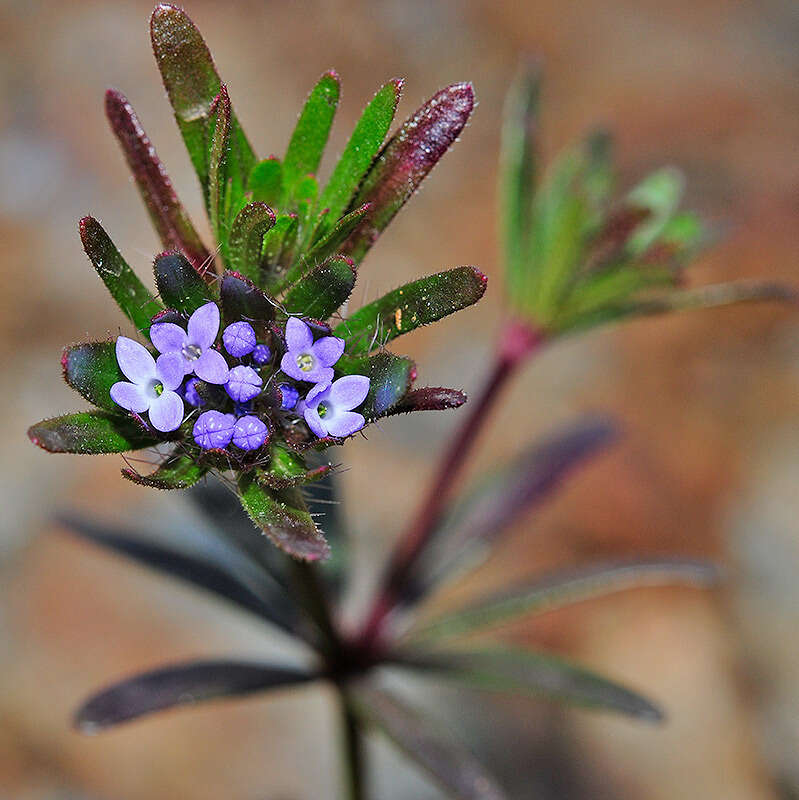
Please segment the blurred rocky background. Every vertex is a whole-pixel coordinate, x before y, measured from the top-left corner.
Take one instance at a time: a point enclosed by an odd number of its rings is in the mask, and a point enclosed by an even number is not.
[[[568,340],[549,349],[514,383],[483,441],[472,474],[588,409],[616,415],[626,431],[622,444],[581,470],[546,507],[524,522],[479,576],[436,600],[440,607],[540,569],[618,555],[671,554],[712,556],[727,565],[727,582],[720,591],[640,590],[589,603],[502,631],[503,636],[565,651],[659,699],[670,722],[660,729],[551,705],[415,687],[417,701],[447,721],[506,782],[514,798],[661,800],[681,798],[753,800],[799,796],[799,321],[779,308],[750,307],[645,321]],[[70,539],[48,520],[65,505],[160,527],[188,513],[183,500],[127,484],[119,478],[120,458],[51,456],[30,446],[24,429],[37,419],[80,407],[80,400],[60,382],[59,357],[63,343],[118,333],[120,318],[81,250],[75,223],[84,213],[96,215],[143,276],[158,245],[103,115],[104,88],[119,87],[133,103],[197,223],[202,203],[148,47],[149,0],[123,2],[4,0],[0,3],[0,271],[1,442],[0,465],[0,798],[328,800],[337,796],[336,719],[324,690],[308,690],[188,710],[132,724],[94,739],[70,730],[70,713],[90,690],[138,669],[195,655],[262,654],[272,646],[255,627],[192,592]],[[382,81],[399,74],[407,79],[400,118],[448,81],[472,79],[480,102],[470,127],[369,256],[359,279],[356,301],[440,268],[473,262],[490,274],[489,292],[478,307],[403,341],[403,350],[418,358],[424,383],[476,387],[503,307],[495,237],[495,177],[501,101],[520,52],[535,52],[545,60],[544,147],[549,155],[599,122],[616,130],[622,185],[663,163],[679,164],[688,176],[688,202],[708,219],[720,240],[689,273],[694,284],[753,275],[799,281],[799,5],[793,0],[603,0],[577,4],[548,0],[344,0],[301,2],[187,0],[186,7],[206,37],[258,154],[282,153],[304,95],[321,72],[334,65],[345,87],[331,149],[339,151],[362,106]],[[344,488],[358,549],[363,598],[459,412],[393,419],[348,448]],[[374,797],[383,800],[431,800],[440,796],[381,741],[374,742]]]

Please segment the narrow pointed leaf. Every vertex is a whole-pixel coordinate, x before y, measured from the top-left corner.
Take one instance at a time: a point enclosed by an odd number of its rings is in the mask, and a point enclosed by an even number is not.
[[[436,274],[405,285],[364,306],[335,328],[335,334],[348,340],[347,352],[353,355],[362,354],[383,346],[395,338],[471,305],[482,297],[486,289],[487,277],[475,267],[464,266]]]
[[[153,472],[143,475],[131,468],[123,468],[122,473],[123,477],[137,484],[163,490],[186,489],[194,485],[208,472],[208,468],[200,463],[194,456],[178,452],[167,459]]]
[[[167,306],[189,316],[198,308],[214,298],[209,287],[182,253],[168,252],[158,255],[154,262],[154,272],[156,285],[161,298]]]
[[[190,662],[146,672],[116,684],[93,696],[77,712],[75,726],[87,733],[94,733],[154,712],[224,697],[236,697],[276,688],[300,684],[311,680],[316,676],[306,671],[263,663],[223,660]]]
[[[178,198],[164,167],[132,107],[122,93],[110,89],[106,94],[106,113],[113,131],[120,143],[150,217],[165,249],[182,251],[202,275],[211,267],[212,259],[203,244]]]
[[[342,217],[312,245],[305,257],[305,262],[310,265],[318,264],[338,251],[350,235],[361,222],[371,208],[371,204],[364,204]],[[288,275],[287,280],[292,279]]]
[[[359,227],[351,234],[342,251],[358,263],[407,200],[417,189],[427,174],[455,141],[468,120],[474,105],[474,93],[470,83],[453,84],[439,91],[413,115],[387,143],[365,177],[361,187],[351,204],[352,209],[368,202],[373,206]]]
[[[115,341],[85,343],[65,348],[62,357],[62,367],[65,381],[86,399],[97,407],[113,412],[120,412],[120,407],[110,398],[110,390],[114,383],[127,380],[118,367],[115,350]]]
[[[467,402],[466,394],[458,390],[440,387],[425,387],[409,392],[388,412],[387,416],[418,411],[437,411],[457,408]]]
[[[256,284],[260,278],[264,236],[275,224],[275,214],[269,206],[262,202],[255,202],[247,205],[238,213],[231,226],[228,243],[228,265],[231,270],[237,272]]]
[[[319,207],[328,210],[331,223],[336,223],[349,205],[385,138],[392,123],[401,94],[403,83],[402,79],[395,79],[381,87],[363,112],[320,198]]]
[[[283,301],[283,306],[289,314],[298,314],[320,320],[326,320],[348,299],[355,284],[356,274],[354,263],[346,256],[334,256],[312,270],[295,284],[289,291]]]
[[[340,94],[340,81],[336,72],[330,71],[323,75],[309,95],[300,115],[283,160],[283,187],[284,203],[295,196],[295,189],[302,178],[309,173],[317,172],[328,138],[337,107]]]
[[[116,302],[122,311],[140,332],[146,335],[149,331],[151,318],[163,308],[130,268],[100,224],[93,218],[88,216],[81,219],[79,225],[80,235],[85,252]]]
[[[364,682],[356,685],[348,696],[357,714],[367,722],[378,728],[407,756],[423,768],[445,791],[448,795],[459,800],[505,800],[506,795],[470,752],[430,720],[387,691],[370,685]]]
[[[280,203],[282,190],[282,165],[279,159],[273,156],[258,163],[253,167],[248,180],[248,190],[252,192],[252,201],[257,202],[262,202],[274,208]]]
[[[639,184],[630,191],[625,203],[633,208],[645,209],[649,212],[646,218],[627,241],[627,251],[633,255],[640,255],[653,244],[677,209],[684,191],[685,179],[680,171],[672,167],[665,167],[649,175]]]
[[[628,589],[672,585],[683,585],[706,588],[718,579],[718,570],[707,562],[684,560],[655,560],[617,564],[596,565],[569,573],[540,578],[504,591],[486,596],[465,608],[439,617],[413,634],[412,639],[441,639],[465,635],[505,623],[526,614],[539,614],[596,597]]]
[[[400,660],[402,664],[427,672],[435,678],[460,684],[471,688],[512,693],[523,693],[546,696],[563,703],[611,711],[649,722],[661,722],[664,716],[661,710],[643,696],[609,679],[554,655],[515,648],[495,647],[486,649],[414,654]]]
[[[226,324],[241,319],[251,322],[259,334],[265,329],[266,324],[274,318],[274,306],[269,297],[252,282],[242,275],[234,272],[226,272],[222,278],[220,290],[221,304]]]
[[[295,558],[306,561],[325,560],[329,555],[329,546],[308,512],[301,495],[296,489],[270,490],[260,485],[253,474],[248,473],[239,480],[239,493],[242,504],[255,525],[272,540],[275,545]]]
[[[326,464],[310,469],[301,455],[292,451],[277,443],[272,443],[270,450],[270,458],[268,470],[256,469],[256,480],[263,486],[269,489],[281,489],[313,483],[324,479],[332,469],[332,465]]]
[[[226,87],[224,85],[211,108],[209,120],[208,183],[208,214],[215,240],[223,255],[226,265],[229,263],[227,256],[227,213],[230,190],[229,182],[229,161],[232,111]]]
[[[259,285],[263,285],[270,293],[275,294],[285,285],[290,252],[296,239],[298,224],[298,216],[292,213],[277,217],[275,225],[268,231],[264,239],[262,263],[262,276]]]
[[[91,411],[74,413],[41,421],[28,429],[28,435],[32,442],[43,449],[53,453],[98,454],[117,453],[146,448],[159,443],[162,439],[147,432],[133,418],[106,411]]]
[[[398,356],[388,352],[382,352],[369,357],[362,356],[358,357],[342,356],[335,366],[336,371],[345,374],[353,374],[364,375],[370,378],[370,388],[366,400],[359,410],[369,422],[389,413],[409,391],[416,376],[416,368],[414,362],[409,358]]]
[[[209,195],[208,127],[212,106],[221,89],[221,82],[208,49],[198,30],[182,9],[168,4],[159,4],[151,16],[151,38],[155,57],[179,127],[202,188],[207,203]],[[231,114],[229,166],[230,172],[244,186],[256,159],[251,147],[235,116]]]

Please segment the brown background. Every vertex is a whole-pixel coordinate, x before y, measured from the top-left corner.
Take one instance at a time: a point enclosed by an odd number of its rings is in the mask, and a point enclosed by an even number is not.
[[[799,457],[799,330],[793,317],[773,308],[745,308],[674,317],[591,334],[552,347],[517,378],[482,443],[476,468],[485,467],[584,410],[610,411],[625,425],[625,442],[584,469],[536,516],[524,522],[479,577],[439,600],[450,605],[480,586],[497,585],[540,568],[619,553],[713,554],[729,565],[729,580],[721,592],[645,591],[619,595],[503,631],[503,636],[558,647],[660,699],[671,721],[659,729],[528,701],[507,701],[418,687],[417,702],[449,720],[506,780],[517,798],[770,798],[799,796],[798,495]],[[335,798],[337,794],[335,723],[327,691],[314,690],[184,711],[89,739],[69,731],[69,714],[86,692],[136,669],[193,655],[270,653],[276,648],[258,629],[199,596],[66,538],[47,522],[53,508],[74,505],[155,524],[185,512],[181,499],[149,492],[119,480],[120,459],[49,456],[29,445],[23,431],[31,421],[82,406],[58,378],[63,343],[117,332],[120,319],[80,249],[75,221],[87,212],[98,216],[142,276],[158,246],[102,113],[102,92],[108,85],[122,89],[134,104],[196,222],[202,218],[200,199],[148,47],[148,2],[4,2],[0,3],[0,232],[4,291],[0,297],[2,464],[0,562],[0,798]],[[400,74],[408,79],[400,116],[448,81],[473,80],[480,104],[466,133],[370,255],[359,279],[357,301],[444,266],[475,263],[490,275],[489,292],[479,307],[407,338],[402,348],[419,359],[422,382],[475,388],[504,311],[495,242],[494,184],[501,100],[520,52],[539,52],[547,65],[543,142],[549,155],[599,121],[615,129],[623,184],[666,162],[682,165],[689,179],[689,200],[725,238],[690,271],[692,284],[756,275],[793,279],[797,269],[799,192],[799,6],[792,0],[605,0],[591,3],[406,0],[217,3],[192,0],[186,6],[206,37],[258,154],[281,153],[305,94],[321,72],[334,65],[345,88],[330,151],[339,152],[363,104],[382,81]],[[456,413],[390,421],[346,449],[345,493],[359,546],[362,599],[403,514],[423,487],[432,457],[457,419]],[[381,742],[376,742],[375,798],[439,797]]]

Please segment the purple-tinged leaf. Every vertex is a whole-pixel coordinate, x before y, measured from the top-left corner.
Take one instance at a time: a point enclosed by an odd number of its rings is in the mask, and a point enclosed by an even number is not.
[[[247,205],[238,213],[231,227],[228,242],[228,265],[231,270],[239,273],[256,284],[260,278],[262,253],[264,238],[268,231],[274,226],[276,219],[273,210],[263,202],[255,202]]]
[[[163,490],[186,489],[197,483],[209,471],[190,454],[176,453],[168,458],[151,473],[143,475],[131,468],[125,468],[121,471],[124,478],[140,485]]]
[[[471,114],[474,104],[474,93],[471,84],[462,83],[449,86],[439,91],[409,118],[385,146],[370,169],[350,207],[355,208],[367,202],[373,204],[370,212],[348,239],[341,251],[359,263],[381,233],[408,199],[418,188],[424,178],[457,138]]]
[[[225,272],[221,280],[220,293],[223,316],[226,324],[239,320],[244,320],[250,322],[256,330],[257,336],[262,337],[267,325],[274,318],[274,305],[269,297],[251,281],[241,274],[234,272]]]
[[[260,485],[252,472],[241,477],[239,481],[239,495],[243,506],[255,525],[272,540],[275,545],[296,559],[309,562],[328,559],[330,552],[329,545],[308,512],[301,494],[296,489],[270,490]]]
[[[121,255],[98,221],[88,215],[79,221],[80,236],[85,252],[114,299],[122,311],[140,332],[146,335],[149,331],[151,318],[161,310],[162,306],[142,283]]]
[[[443,639],[462,636],[502,624],[524,615],[542,613],[597,597],[628,589],[658,586],[682,585],[700,588],[710,586],[718,580],[719,570],[708,562],[672,559],[658,560],[596,565],[566,573],[537,578],[503,591],[490,594],[464,608],[436,618],[411,634],[411,640]]]
[[[189,316],[201,306],[215,299],[209,287],[182,253],[174,252],[166,252],[157,256],[154,261],[154,273],[156,285],[160,296],[167,306]]]
[[[401,335],[441,319],[446,316],[476,303],[485,293],[487,277],[475,267],[463,266],[423,278],[403,286],[364,306],[337,326],[334,330],[335,335],[347,339],[347,352],[352,355],[364,354],[381,347]]]
[[[164,167],[132,107],[123,94],[115,90],[107,90],[105,101],[106,114],[114,133],[119,141],[148,212],[165,249],[182,251],[201,275],[213,270],[213,260],[198,235],[177,196]]]
[[[94,405],[102,409],[119,413],[120,409],[110,397],[110,389],[115,382],[127,380],[118,367],[114,341],[84,343],[64,348],[61,362],[65,381],[82,396]]]
[[[664,718],[662,711],[643,696],[611,680],[562,658],[546,653],[506,647],[493,647],[483,649],[408,653],[399,657],[399,665],[408,667],[437,679],[461,684],[469,688],[519,694],[543,695],[559,702],[616,712],[649,722],[661,722]]]
[[[231,106],[226,87],[223,85],[211,108],[209,120],[208,167],[208,210],[209,218],[216,242],[222,252],[226,267],[230,264],[227,250],[228,230],[228,210],[232,188],[229,165],[231,126]]]
[[[370,387],[365,403],[357,410],[370,422],[380,417],[390,414],[392,410],[409,392],[417,374],[415,363],[409,358],[395,355],[386,351],[370,356],[361,356],[351,357],[345,353],[334,366],[337,373],[345,374],[366,375],[370,380]]]
[[[162,435],[157,437],[147,431],[132,417],[105,411],[91,411],[74,413],[41,421],[28,429],[28,436],[34,444],[52,453],[95,454],[117,453],[141,449],[153,446],[164,440]]]
[[[334,314],[349,297],[355,285],[356,273],[354,263],[346,256],[333,256],[307,273],[287,293],[282,304],[289,314],[299,314],[316,319],[325,320]]]
[[[424,387],[409,392],[388,412],[387,416],[418,411],[437,411],[457,408],[467,402],[466,394],[458,390],[440,387]]]
[[[223,660],[190,662],[146,672],[116,684],[91,697],[76,714],[75,725],[85,733],[94,733],[154,712],[224,697],[235,697],[276,688],[301,684],[314,679],[315,675],[305,671],[263,663]]]
[[[423,768],[445,791],[448,795],[459,800],[505,800],[506,795],[473,755],[430,720],[387,691],[363,682],[354,685],[348,696],[356,713],[367,722],[378,728],[407,756]]]

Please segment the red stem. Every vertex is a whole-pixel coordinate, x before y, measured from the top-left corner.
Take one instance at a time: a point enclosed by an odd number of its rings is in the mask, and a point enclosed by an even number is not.
[[[544,332],[534,328],[526,321],[510,320],[502,333],[493,366],[478,397],[468,405],[468,415],[452,440],[441,461],[425,497],[406,532],[400,539],[389,563],[386,578],[359,637],[360,648],[368,651],[378,646],[387,617],[396,604],[408,575],[438,525],[453,487],[504,385],[522,363],[545,342]]]

